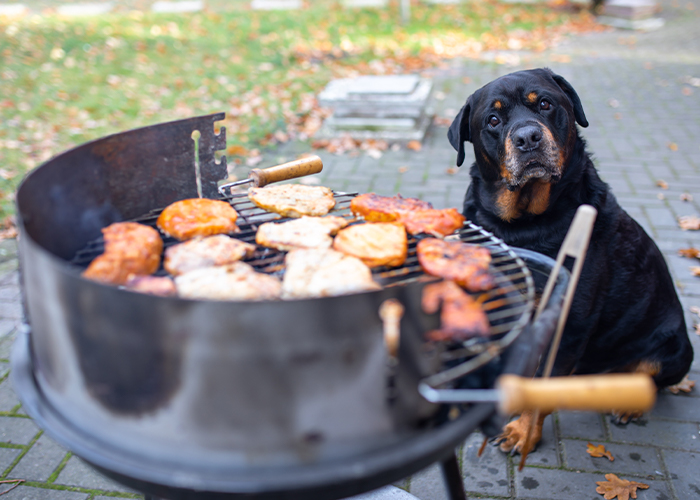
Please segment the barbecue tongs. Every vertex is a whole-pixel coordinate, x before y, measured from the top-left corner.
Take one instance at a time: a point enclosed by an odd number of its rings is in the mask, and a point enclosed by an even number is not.
[[[644,374],[614,374],[559,377],[549,379],[584,261],[597,211],[589,205],[582,205],[578,210],[563,243],[542,295],[534,320],[538,318],[548,303],[558,275],[566,257],[574,258],[574,265],[544,370],[542,378],[529,379],[507,374],[502,375],[498,378],[495,389],[438,389],[437,387],[463,375],[456,370],[449,376],[444,372],[425,378],[419,385],[418,390],[424,398],[433,403],[471,403],[486,402],[497,403],[500,412],[505,415],[520,413],[526,410],[550,412],[556,410],[609,411],[647,411],[655,404],[656,388],[651,378]],[[478,364],[478,357],[463,364]]]

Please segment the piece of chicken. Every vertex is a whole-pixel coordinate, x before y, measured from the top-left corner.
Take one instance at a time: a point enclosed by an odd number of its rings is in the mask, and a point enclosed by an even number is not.
[[[315,248],[313,249],[296,249],[289,252],[285,257],[286,269],[282,286],[282,296],[286,299],[291,299],[317,297],[326,297],[379,289],[380,287],[372,278],[370,269],[359,259],[328,248]]]
[[[127,281],[125,285],[126,289],[136,292],[159,296],[175,296],[177,292],[174,281],[170,277],[162,276],[142,276],[132,275]]]
[[[257,206],[265,210],[277,213],[285,217],[298,218],[304,216],[324,216],[336,205],[332,190],[322,186],[309,186],[298,184],[284,184],[282,185],[271,185],[263,187],[251,187],[248,191],[248,198]]]
[[[176,277],[175,282],[179,297],[192,299],[225,300],[270,300],[279,298],[281,293],[281,283],[279,279],[273,276],[257,272],[249,265],[242,262],[236,262],[226,265],[196,269]]]
[[[439,283],[428,284],[424,288],[422,294],[422,309],[428,314],[435,314],[442,304],[440,316],[441,324],[440,329],[428,332],[427,339],[434,341],[454,341],[461,342],[475,336],[487,336],[489,332],[489,322],[485,313],[479,304],[457,284],[451,281],[443,281]]]
[[[131,275],[149,275],[155,272],[159,267],[163,243],[158,231],[151,227],[133,222],[117,222],[102,229],[104,241],[104,253],[95,258],[81,275],[85,278],[104,283],[119,285],[125,284]]]
[[[215,235],[202,238],[196,238],[170,247],[165,250],[164,268],[172,275],[176,276],[198,268],[223,265],[251,257],[256,249],[255,245],[224,235]]]
[[[238,215],[234,208],[228,203],[223,201],[204,198],[196,198],[182,200],[174,203],[165,208],[157,219],[157,226],[164,233],[182,241],[200,236],[209,236],[219,234],[231,234],[239,231],[236,222]]]
[[[408,211],[404,211],[399,214],[397,220],[405,225],[407,232],[412,235],[423,233],[439,237],[447,236],[453,233],[458,229],[462,228],[466,218],[454,208],[446,209],[420,209]]]
[[[423,270],[430,275],[441,277],[447,280],[451,280],[470,291],[477,292],[491,289],[495,284],[494,276],[489,272],[489,265],[491,261],[491,256],[488,248],[469,244],[459,241],[447,241],[435,238],[427,238],[420,241],[417,246],[417,252],[418,260]]]
[[[290,250],[296,248],[330,248],[334,239],[330,236],[347,226],[348,221],[341,217],[332,216],[324,217],[312,217],[304,216],[298,219],[279,223],[269,222],[261,225],[256,233],[256,243],[263,246],[284,250]]]
[[[346,254],[359,258],[369,267],[388,266],[394,267],[403,265],[407,255],[407,237],[405,228],[402,224],[390,222],[386,223],[369,223],[353,225],[339,231],[333,242],[333,248]]]
[[[399,195],[392,197],[378,195],[374,193],[366,193],[357,196],[351,200],[350,208],[353,214],[357,216],[362,216],[366,221],[375,222],[390,222],[398,220],[400,213],[416,210],[433,209],[431,203],[414,198],[404,198]]]

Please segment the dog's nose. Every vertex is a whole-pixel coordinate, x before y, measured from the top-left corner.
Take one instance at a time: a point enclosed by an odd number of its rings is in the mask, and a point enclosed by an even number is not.
[[[542,131],[537,127],[532,125],[528,125],[518,129],[514,134],[514,145],[520,150],[524,152],[530,151],[536,149],[542,139]]]

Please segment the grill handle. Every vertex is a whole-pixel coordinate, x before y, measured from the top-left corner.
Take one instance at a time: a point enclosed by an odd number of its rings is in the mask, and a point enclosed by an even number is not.
[[[249,183],[256,187],[262,187],[274,183],[315,174],[321,172],[323,168],[323,164],[321,158],[316,155],[311,155],[303,158],[275,166],[264,169],[252,169],[247,179],[221,185],[218,189],[221,194],[225,196],[226,190],[232,187]]]
[[[498,377],[495,389],[450,389],[434,390],[428,399],[436,403],[497,403],[500,414],[508,415],[529,410],[549,413],[555,410],[599,411],[647,411],[653,407],[656,397],[656,387],[650,376],[643,374],[615,374],[541,378],[533,379],[508,374]]]

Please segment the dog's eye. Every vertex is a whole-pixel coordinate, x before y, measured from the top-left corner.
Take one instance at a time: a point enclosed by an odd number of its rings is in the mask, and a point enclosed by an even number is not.
[[[543,110],[549,110],[551,106],[550,102],[544,99],[540,101],[540,109]]]
[[[495,127],[500,123],[500,119],[494,115],[493,115],[489,118],[489,122],[488,122],[491,127]]]

